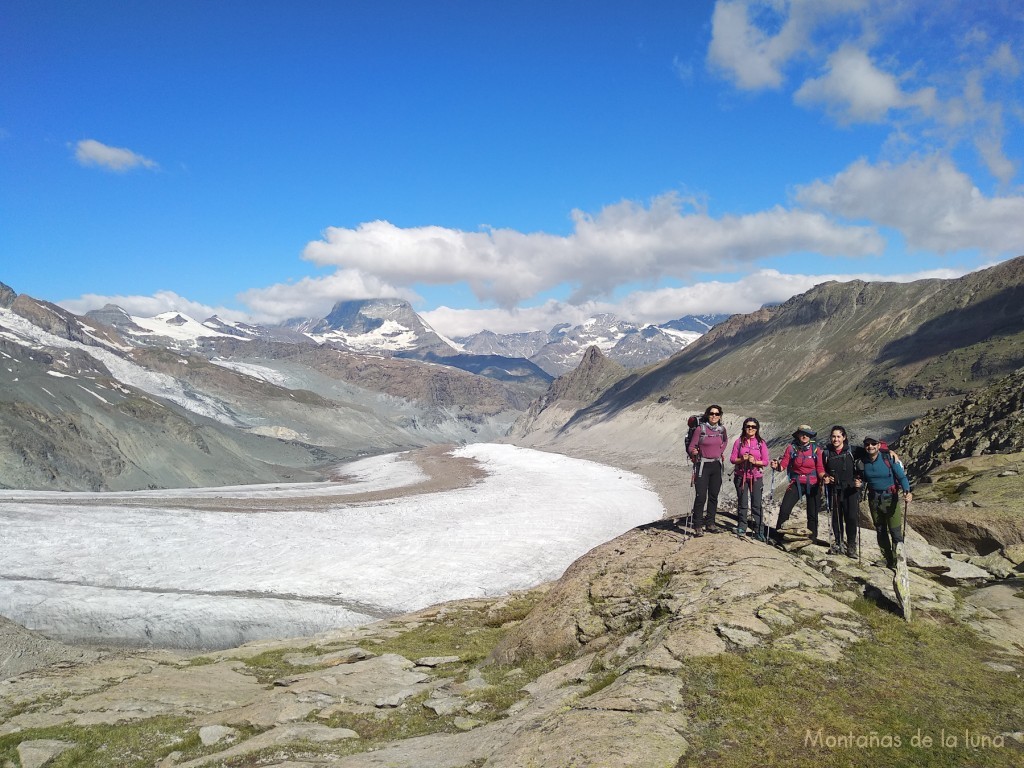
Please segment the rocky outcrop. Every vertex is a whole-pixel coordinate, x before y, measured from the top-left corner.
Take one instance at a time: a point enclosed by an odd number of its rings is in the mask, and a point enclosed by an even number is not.
[[[929,411],[906,427],[894,446],[902,455],[913,476],[922,477],[941,465],[955,460],[995,453],[1018,453],[1024,451],[1024,367],[980,391],[969,394],[953,405]]]
[[[532,402],[528,410],[513,425],[509,433],[517,438],[552,425],[559,426],[569,420],[575,412],[627,376],[628,372],[623,366],[605,357],[598,347],[592,345],[586,351],[578,366],[570,372],[558,377],[550,386],[546,393]]]
[[[815,659],[839,656],[845,646],[863,636],[863,629],[842,597],[849,602],[857,593],[836,588],[836,584],[804,558],[731,536],[707,536],[687,542],[667,524],[657,524],[629,532],[577,560],[528,618],[510,632],[491,656],[499,663],[519,663],[530,657],[574,657],[587,652],[599,654],[607,666],[625,666],[672,671],[687,657],[715,655],[729,650],[766,645],[806,650]],[[800,619],[804,625],[798,637],[785,631]],[[852,573],[864,580],[871,579],[871,571]],[[806,625],[811,620],[819,625],[812,629]]]
[[[17,297],[17,293],[11,288],[0,281],[0,307],[5,308],[10,308],[14,301]]]
[[[112,328],[75,315],[52,303],[35,299],[25,294],[19,294],[11,304],[10,309],[36,326],[58,337],[90,346],[100,346],[114,348],[126,348],[126,344]]]

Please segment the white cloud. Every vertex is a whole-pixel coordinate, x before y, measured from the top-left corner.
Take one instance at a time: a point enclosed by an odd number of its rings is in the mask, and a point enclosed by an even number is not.
[[[1024,249],[1024,196],[986,197],[948,158],[933,156],[896,165],[885,163],[873,165],[862,158],[828,181],[819,181],[797,189],[796,198],[803,204],[819,208],[831,214],[855,220],[867,219],[881,226],[891,227],[901,232],[910,248],[945,253],[961,250],[976,249],[989,254],[1019,255]]]
[[[223,307],[215,307],[190,300],[171,291],[159,291],[151,296],[133,295],[113,295],[85,294],[79,298],[59,301],[59,305],[73,313],[81,315],[91,310],[99,309],[108,304],[119,306],[131,315],[142,317],[151,317],[165,312],[174,311],[182,313],[201,321],[215,314],[226,320],[237,321],[244,321],[248,319],[248,313]]]
[[[574,210],[574,232],[566,237],[540,233],[526,234],[507,229],[466,232],[436,226],[404,229],[380,220],[349,229],[334,226],[325,232],[324,239],[307,244],[303,257],[321,265],[333,265],[395,285],[467,283],[479,299],[510,308],[545,290],[568,284],[574,291],[570,301],[576,304],[605,295],[623,283],[672,277],[684,279],[697,272],[741,266],[765,257],[800,252],[858,256],[881,252],[884,242],[870,227],[839,225],[821,213],[777,208],[762,212],[713,218],[702,211],[684,211],[679,196],[670,193],[654,199],[648,207],[628,201],[609,206],[593,216]]]
[[[848,44],[829,56],[826,74],[819,78],[806,80],[794,95],[794,102],[804,106],[823,105],[838,121],[845,124],[861,122],[878,123],[886,120],[891,110],[916,107],[926,114],[934,113],[936,105],[936,93],[934,88],[923,88],[911,93],[903,91],[897,77],[876,67],[867,53]]]
[[[959,277],[969,271],[964,269],[940,268],[893,275],[864,272],[852,274],[787,274],[774,269],[761,269],[734,281],[706,281],[686,286],[634,292],[615,302],[589,302],[577,305],[552,300],[537,306],[512,309],[457,309],[442,307],[420,314],[438,331],[450,337],[467,336],[484,329],[499,333],[511,333],[538,330],[547,331],[557,324],[565,322],[575,325],[598,313],[610,313],[637,324],[658,324],[691,314],[749,313],[766,304],[782,302],[821,283],[829,281],[847,282],[851,280],[905,282],[929,278],[949,279]]]
[[[467,336],[486,329],[496,333],[513,333],[533,331],[547,331],[559,323],[577,324],[597,313],[612,311],[612,305],[595,302],[574,305],[552,299],[538,306],[515,308],[510,310],[493,308],[481,309],[459,309],[442,306],[432,310],[419,313],[434,329],[450,337]]]
[[[781,87],[785,79],[783,70],[795,58],[812,54],[814,48],[813,33],[821,26],[839,17],[860,11],[869,4],[866,0],[718,0],[712,16],[712,37],[708,52],[708,65],[734,81],[738,88],[749,90]]]
[[[444,306],[419,313],[433,328],[449,337],[467,336],[485,329],[498,333],[513,333],[538,330],[546,332],[559,323],[579,324],[598,313],[610,313],[631,322],[657,324],[691,314],[752,312],[767,303],[780,302],[829,280],[844,281],[854,280],[904,282],[927,278],[956,278],[967,272],[963,269],[937,269],[893,275],[866,272],[851,274],[787,274],[774,269],[760,269],[733,281],[705,281],[686,286],[635,291],[616,301],[587,301],[579,303],[551,300],[535,306],[512,308],[461,309]],[[201,321],[215,314],[226,320],[272,324],[294,317],[321,317],[326,315],[336,301],[377,296],[402,296],[403,292],[380,283],[374,293],[365,292],[374,284],[361,282],[361,276],[350,274],[339,277],[309,278],[293,285],[281,285],[250,291],[243,295],[253,297],[251,313],[194,302],[169,291],[161,291],[151,296],[108,296],[89,294],[59,304],[77,315],[113,303],[135,316],[148,317],[170,311],[178,311]],[[404,298],[414,301],[416,297],[404,292]]]
[[[1014,47],[1019,15],[1009,2],[968,7],[954,3],[892,2],[888,0],[717,0],[713,16],[712,36],[707,53],[708,65],[743,90],[782,89],[789,74],[798,84],[793,93],[794,102],[807,108],[820,108],[842,125],[865,123],[890,125],[894,132],[883,144],[889,150],[899,147],[905,154],[954,150],[961,144],[971,145],[990,174],[1007,187],[1019,171],[1019,163],[1006,154],[1007,116],[1020,120],[1022,100],[1018,86],[1022,68]],[[884,57],[871,51],[884,51]]]
[[[259,322],[275,323],[298,317],[322,317],[328,314],[334,305],[339,301],[387,297],[405,298],[411,302],[417,301],[419,297],[412,291],[389,284],[372,275],[350,269],[341,269],[330,275],[322,277],[307,277],[293,283],[285,283],[245,291],[237,298],[251,309],[253,319]]]
[[[154,161],[125,148],[112,147],[92,139],[86,139],[78,142],[75,146],[75,157],[78,163],[84,166],[95,166],[116,172],[125,172],[136,167],[141,167],[152,170],[158,169],[158,164]]]

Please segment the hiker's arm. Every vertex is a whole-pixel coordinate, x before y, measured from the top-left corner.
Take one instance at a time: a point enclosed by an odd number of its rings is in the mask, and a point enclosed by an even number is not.
[[[730,462],[734,465],[738,465],[742,463],[742,459],[740,455],[740,447],[741,439],[738,438],[734,443],[732,449],[730,457]]]

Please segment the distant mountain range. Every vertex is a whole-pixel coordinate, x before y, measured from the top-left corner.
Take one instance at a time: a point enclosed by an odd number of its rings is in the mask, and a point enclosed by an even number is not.
[[[555,397],[553,387],[512,432],[525,443],[556,448],[565,441],[592,441],[599,425],[602,433],[624,435],[642,423],[650,441],[654,423],[668,440],[682,431],[686,416],[712,402],[723,405],[730,420],[756,414],[773,437],[783,440],[797,424],[806,423],[824,429],[839,422],[894,439],[910,420],[937,406],[986,387],[1024,366],[1024,255],[953,280],[931,279],[905,283],[849,281],[823,283],[781,304],[729,318],[668,359],[637,372],[623,370],[615,377],[595,358],[588,361],[598,374],[589,378],[584,370],[573,372],[576,378],[601,381],[601,392],[589,391],[586,403],[577,395]]]
[[[664,326],[637,327],[605,314],[576,326],[505,336],[485,332],[463,339],[447,339],[424,322],[405,301],[341,302],[325,317],[267,327],[209,318],[200,322],[177,311],[143,319],[111,305],[82,317],[0,285],[0,487],[112,490],[320,478],[338,460],[432,444],[494,440],[510,434],[520,442],[558,449],[567,440],[591,445],[599,434],[612,446],[626,438],[652,451],[675,451],[687,415],[713,401],[725,406],[728,421],[756,414],[769,435],[782,440],[799,422],[825,429],[834,422],[894,438],[913,417],[982,388],[1024,367],[1024,256],[954,280],[924,280],[911,283],[827,282],[783,303],[713,324],[714,318],[684,318]],[[684,330],[688,323],[714,327],[702,334]],[[662,358],[638,368],[651,354]]]
[[[226,322],[215,315],[201,322],[175,311],[148,318],[133,317],[113,304],[86,314],[89,319],[117,328],[122,335],[141,344],[187,349],[225,337],[322,344],[346,351],[439,361],[476,372],[484,366],[499,371],[498,378],[506,378],[511,374],[494,358],[525,359],[536,366],[531,375],[554,377],[575,369],[587,347],[597,346],[609,357],[627,368],[643,367],[674,354],[728,316],[724,315],[687,316],[661,325],[637,325],[608,314],[599,314],[578,325],[560,324],[545,332],[498,334],[486,330],[467,337],[450,339],[436,332],[406,301],[399,299],[370,299],[339,302],[325,318],[295,318],[275,327]],[[487,356],[490,362],[485,366],[474,356]],[[523,374],[523,363],[516,364]]]
[[[0,477],[0,487],[78,490],[118,490],[320,478],[326,467],[355,456],[433,444],[499,439],[551,382],[554,376],[526,357],[474,352],[474,338],[459,342],[438,334],[402,300],[341,302],[325,317],[269,326],[231,322],[215,316],[199,321],[177,311],[139,318],[113,305],[79,316],[0,284]],[[656,339],[659,335],[603,316],[577,328],[561,327],[537,336],[525,353],[551,352],[554,336],[563,367],[590,341],[625,350],[624,340]],[[503,351],[510,341],[490,334]]]

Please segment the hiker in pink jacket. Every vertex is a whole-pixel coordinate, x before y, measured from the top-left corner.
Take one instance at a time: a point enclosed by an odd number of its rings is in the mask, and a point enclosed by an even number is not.
[[[741,436],[737,438],[733,445],[730,460],[734,467],[733,481],[736,487],[738,506],[738,522],[736,532],[738,536],[746,536],[749,511],[753,511],[755,527],[750,532],[758,541],[765,542],[766,538],[763,526],[763,468],[770,464],[770,454],[766,443],[760,435],[759,422],[756,418],[749,417],[744,420]]]
[[[817,432],[807,425],[800,425],[793,434],[793,442],[787,446],[781,459],[772,461],[772,468],[786,471],[790,479],[790,483],[785,493],[780,509],[775,535],[776,543],[782,543],[778,531],[789,518],[793,508],[801,498],[806,498],[807,508],[807,526],[811,533],[812,541],[817,539],[820,498],[819,493],[820,482],[826,475],[823,463],[822,452],[814,441]]]

